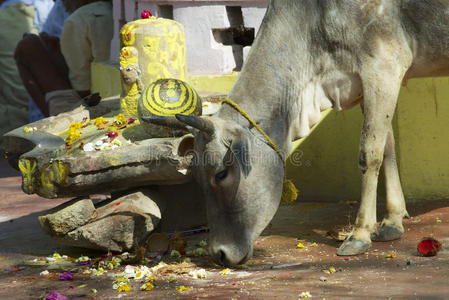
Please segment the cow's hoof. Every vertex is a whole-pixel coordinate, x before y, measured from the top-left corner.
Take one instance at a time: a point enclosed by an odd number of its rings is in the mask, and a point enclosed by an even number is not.
[[[342,256],[346,256],[362,254],[363,253],[370,248],[371,244],[371,241],[367,241],[355,239],[353,236],[349,236],[343,243],[339,248],[337,251],[337,255]]]
[[[400,238],[404,232],[403,228],[398,227],[391,225],[383,224],[378,228],[377,232],[372,235],[371,238],[372,241],[388,241],[395,240]]]

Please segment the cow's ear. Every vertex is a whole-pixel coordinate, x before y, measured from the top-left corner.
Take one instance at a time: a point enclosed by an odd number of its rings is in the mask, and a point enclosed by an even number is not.
[[[230,148],[232,154],[235,161],[237,161],[241,171],[244,176],[247,177],[250,172],[252,168],[250,159],[249,146],[248,140],[246,138],[242,138],[237,140],[232,141]]]

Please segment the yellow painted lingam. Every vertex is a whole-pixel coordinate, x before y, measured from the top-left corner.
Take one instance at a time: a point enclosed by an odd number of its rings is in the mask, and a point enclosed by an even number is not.
[[[136,20],[124,25],[120,32],[121,40],[120,67],[122,78],[121,112],[128,117],[137,118],[137,106],[138,100],[144,88],[159,79],[170,78],[184,80],[186,75],[185,37],[183,25],[173,20],[154,17]]]

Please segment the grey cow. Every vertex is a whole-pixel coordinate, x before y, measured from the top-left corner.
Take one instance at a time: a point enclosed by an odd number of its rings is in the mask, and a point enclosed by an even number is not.
[[[271,0],[258,34],[239,78],[229,96],[249,114],[286,154],[290,151],[292,140],[306,136],[312,126],[320,120],[320,112],[331,107],[337,110],[344,110],[361,103],[364,119],[360,143],[359,161],[362,174],[362,195],[354,230],[337,251],[338,255],[354,255],[362,253],[370,247],[371,240],[382,241],[397,239],[403,234],[402,218],[408,216],[396,164],[393,133],[391,124],[401,83],[408,78],[449,75],[449,0]],[[205,192],[210,230],[210,251],[216,262],[225,265],[233,265],[245,262],[252,255],[253,243],[274,216],[280,201],[284,171],[281,160],[257,130],[231,106],[224,104],[219,112],[211,117],[197,117],[177,116],[195,135],[194,149],[199,158],[194,170],[195,176]],[[386,197],[386,214],[380,226],[376,229],[376,194],[379,171],[382,164],[385,173]],[[156,123],[162,124],[175,123],[159,119]]]

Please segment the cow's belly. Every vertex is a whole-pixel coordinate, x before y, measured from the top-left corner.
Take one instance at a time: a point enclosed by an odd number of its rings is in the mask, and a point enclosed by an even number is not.
[[[328,75],[324,78],[322,83],[323,89],[325,93],[328,98],[333,104],[333,108],[337,110],[343,110],[351,108],[360,102],[362,98],[362,85],[360,76],[358,74],[350,73],[334,72]]]
[[[362,89],[361,81],[359,76],[354,74],[349,74],[338,72],[334,72],[323,78],[311,81],[303,90],[298,99],[298,107],[299,113],[291,125],[290,130],[291,140],[295,140],[306,136],[310,133],[310,129],[321,119],[321,111],[331,108],[339,110],[349,109],[361,101]]]

